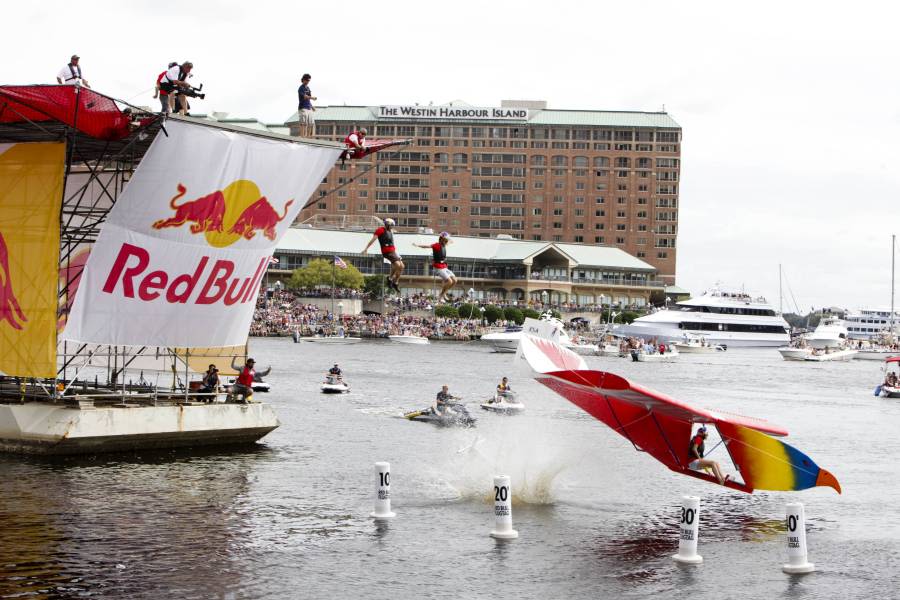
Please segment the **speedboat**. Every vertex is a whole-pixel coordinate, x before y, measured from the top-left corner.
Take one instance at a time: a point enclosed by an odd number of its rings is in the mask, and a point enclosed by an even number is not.
[[[498,392],[493,396],[484,402],[480,404],[481,408],[488,411],[509,415],[514,414],[518,414],[524,410],[524,404],[518,401],[515,393],[510,390],[505,392]]]
[[[831,316],[827,316],[822,318],[815,330],[806,336],[806,343],[814,349],[836,348],[844,345],[848,339],[848,331],[843,321],[837,317]]]
[[[493,348],[494,352],[503,353],[515,353],[522,335],[522,327],[517,325],[513,326],[512,325],[507,327],[504,331],[482,335],[480,339],[488,344]],[[548,311],[541,315],[540,321],[552,322],[559,336],[559,343],[564,346],[575,351],[572,341],[564,329],[564,325],[561,320],[554,317]],[[594,354],[596,351],[597,347],[593,346]]]
[[[608,343],[599,348],[598,354],[601,356],[614,357],[619,357],[621,353],[619,346],[615,344],[610,344]]]
[[[388,337],[391,342],[401,343],[408,344],[428,344],[430,343],[428,339],[424,337],[416,335],[409,335],[406,334],[402,335],[389,335]]]
[[[778,348],[778,350],[784,360],[791,361],[802,361],[812,354],[812,348],[804,346],[787,346]]]
[[[321,336],[318,335],[314,336],[294,336],[294,342],[309,342],[321,344],[353,344],[361,342],[363,338],[350,336],[336,335],[327,335]]]
[[[822,349],[814,349],[811,354],[803,359],[805,361],[822,362],[831,361],[847,361],[853,359],[857,352],[856,350],[845,348],[826,348]]]
[[[718,351],[725,351],[726,346],[719,344],[713,344],[708,341],[705,336],[701,336],[685,334],[680,341],[673,341],[669,343],[681,353],[701,354],[702,353],[714,353]]]
[[[900,356],[900,350],[893,349],[885,347],[867,347],[858,348],[857,354],[854,358],[857,360],[877,360],[882,361],[893,356]]]
[[[417,411],[406,413],[403,416],[409,420],[430,423],[440,426],[456,426],[469,427],[474,426],[476,419],[472,417],[464,405],[456,403],[448,403],[443,413],[436,413],[432,407]]]
[[[263,381],[258,375],[254,380],[252,387],[254,392],[259,392],[266,393],[270,391],[270,383]],[[227,387],[225,387],[226,391],[230,391],[230,386],[235,383],[236,379],[233,378],[229,380]]]
[[[345,393],[350,391],[349,385],[341,378],[329,375],[321,385],[320,388],[323,393]]]
[[[573,339],[569,344],[564,346],[567,348],[578,354],[588,356],[596,356],[599,352],[599,346],[595,344],[584,343]]]

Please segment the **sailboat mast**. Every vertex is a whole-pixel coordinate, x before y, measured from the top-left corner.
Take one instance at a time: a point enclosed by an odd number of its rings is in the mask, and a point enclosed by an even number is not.
[[[779,310],[780,314],[783,314],[783,302],[782,279],[782,266],[783,265],[779,264]]]
[[[892,268],[891,291],[891,304],[889,322],[890,323],[889,330],[889,334],[893,339],[894,331],[894,318],[895,284],[895,258],[896,254],[895,247],[895,241],[896,235],[892,235]]]

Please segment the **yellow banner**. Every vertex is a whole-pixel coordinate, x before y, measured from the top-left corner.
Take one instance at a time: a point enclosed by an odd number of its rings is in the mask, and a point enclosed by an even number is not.
[[[0,372],[14,376],[39,377],[54,377],[56,373],[56,348],[60,229],[60,211],[65,163],[65,143],[19,143],[15,144],[0,144]]]

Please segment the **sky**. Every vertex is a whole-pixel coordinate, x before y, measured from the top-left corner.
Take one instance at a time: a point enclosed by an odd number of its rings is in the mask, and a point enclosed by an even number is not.
[[[96,90],[138,105],[151,105],[154,80],[170,60],[194,62],[195,84],[203,83],[207,98],[196,108],[280,123],[294,113],[300,74],[311,72],[313,92],[321,105],[439,104],[460,98],[475,106],[499,106],[501,99],[545,99],[551,108],[654,111],[664,108],[683,128],[677,271],[677,284],[697,294],[718,283],[764,295],[779,304],[779,263],[785,275],[785,310],[838,305],[851,309],[891,305],[891,235],[900,231],[898,159],[900,155],[900,89],[895,26],[900,10],[894,3],[645,1],[621,2],[473,2],[358,1],[330,2],[110,2],[96,0],[73,8],[70,2],[46,1],[5,5],[0,83],[50,83],[72,53],[79,53],[84,75]]]

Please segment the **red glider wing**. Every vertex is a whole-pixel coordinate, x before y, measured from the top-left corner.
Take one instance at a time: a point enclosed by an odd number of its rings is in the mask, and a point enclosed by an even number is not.
[[[343,152],[340,157],[342,161],[348,159],[360,159],[364,157],[394,146],[408,145],[412,143],[413,139],[367,139],[363,150],[348,149]]]

